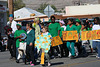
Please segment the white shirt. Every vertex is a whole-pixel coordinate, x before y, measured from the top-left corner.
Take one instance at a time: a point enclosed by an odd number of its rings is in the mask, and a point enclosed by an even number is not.
[[[64,31],[66,31],[66,26],[60,26],[64,28]]]
[[[17,23],[17,22],[13,20],[11,26],[12,30],[12,34],[13,32],[14,34],[17,29],[16,25]],[[7,24],[8,25],[11,23],[8,21]]]
[[[100,25],[93,25],[92,30],[100,30]],[[100,41],[100,40],[92,40],[95,41]]]
[[[30,30],[26,32],[28,33],[26,34],[29,34],[31,30]]]
[[[48,32],[44,33],[42,34],[44,35],[48,35]]]

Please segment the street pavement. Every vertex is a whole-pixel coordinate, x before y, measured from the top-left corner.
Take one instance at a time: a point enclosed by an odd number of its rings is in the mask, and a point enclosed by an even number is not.
[[[92,54],[87,57],[83,58],[81,58],[71,59],[66,57],[62,58],[60,58],[52,59],[51,62],[52,66],[50,67],[100,67],[100,60],[96,59],[95,54]],[[18,64],[13,60],[8,59],[10,58],[10,56],[9,51],[5,51],[7,52],[0,52],[0,67],[32,67],[29,65],[25,65],[21,60],[19,64]],[[41,65],[39,64],[35,66],[33,67],[41,67]]]

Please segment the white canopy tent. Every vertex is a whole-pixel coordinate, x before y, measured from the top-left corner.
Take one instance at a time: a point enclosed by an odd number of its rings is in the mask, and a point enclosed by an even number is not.
[[[41,17],[45,17],[47,16],[43,14],[39,12],[38,12],[35,10],[29,8],[23,7],[25,8],[22,8],[18,10],[14,11],[14,16],[15,20],[20,20],[28,18],[26,19],[30,18]],[[34,14],[33,15],[33,16],[30,15]]]

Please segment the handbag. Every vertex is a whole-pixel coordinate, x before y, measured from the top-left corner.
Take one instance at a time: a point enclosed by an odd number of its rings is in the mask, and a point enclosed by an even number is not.
[[[26,42],[22,43],[23,42],[20,42],[19,47],[20,50],[26,50]]]

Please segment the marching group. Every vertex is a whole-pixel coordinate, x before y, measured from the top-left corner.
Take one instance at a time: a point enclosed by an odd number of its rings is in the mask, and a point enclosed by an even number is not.
[[[47,63],[49,67],[51,64],[50,59],[57,58],[57,57],[61,58],[65,56],[68,57],[72,58],[70,59],[75,59],[77,57],[87,57],[88,55],[87,51],[86,50],[86,45],[88,44],[92,53],[94,49],[97,53],[97,56],[96,56],[99,60],[100,56],[100,40],[87,40],[82,41],[81,38],[81,31],[100,30],[100,21],[99,17],[95,17],[94,19],[94,23],[90,23],[87,18],[85,23],[83,23],[78,19],[75,20],[75,21],[71,18],[68,19],[68,23],[66,23],[62,20],[59,21],[59,23],[55,22],[56,18],[53,16],[52,15],[49,21],[49,24],[45,26],[43,23],[40,23],[40,19],[35,17],[34,22],[30,22],[26,24],[26,27],[27,31],[22,30],[22,25],[19,21],[18,23],[13,20],[13,15],[10,15],[9,20],[6,27],[5,26],[6,33],[8,37],[8,41],[7,42],[8,46],[7,46],[10,52],[11,56],[11,61],[12,59],[16,60],[17,63],[19,63],[19,61],[22,57],[26,65],[26,62],[30,62],[31,66],[32,66],[36,65],[37,59],[38,61],[40,56],[41,58],[44,54],[45,62],[47,59]],[[79,39],[77,43],[75,40],[67,41],[63,41],[62,35],[62,31],[77,31],[78,33]],[[51,44],[52,38],[58,36],[60,36],[61,40],[62,40],[63,44],[56,46],[52,47]],[[41,62],[40,64],[44,64],[46,63]],[[25,45],[26,43],[26,46],[22,46],[20,45]],[[24,49],[20,49],[23,47],[24,47]],[[40,60],[42,61],[42,59]]]

